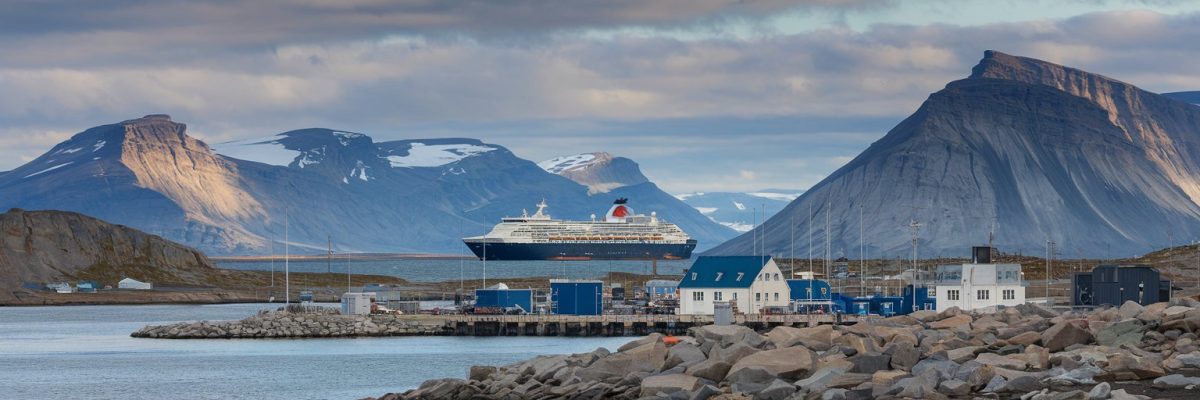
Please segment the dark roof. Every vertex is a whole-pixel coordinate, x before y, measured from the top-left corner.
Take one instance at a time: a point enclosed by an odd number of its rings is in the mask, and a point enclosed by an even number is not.
[[[681,280],[678,287],[683,288],[748,288],[761,271],[764,265],[772,259],[768,256],[699,256]],[[740,272],[742,276],[742,280],[737,279]]]

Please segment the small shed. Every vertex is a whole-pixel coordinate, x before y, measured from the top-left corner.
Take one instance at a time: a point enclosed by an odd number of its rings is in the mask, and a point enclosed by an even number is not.
[[[552,312],[556,314],[569,315],[600,315],[603,311],[603,282],[596,280],[575,280],[554,279],[550,280],[551,292]]]
[[[371,292],[345,292],[341,298],[341,313],[344,315],[363,315],[370,314],[372,306],[375,300],[375,293]]]
[[[506,309],[517,308],[526,312],[533,310],[533,293],[532,289],[510,289],[505,285],[501,283],[484,289],[476,289],[475,293],[476,297],[476,302],[475,306],[478,308],[499,308]]]
[[[118,282],[118,288],[123,289],[148,290],[152,289],[152,284],[147,282],[143,282],[130,278],[125,278]]]
[[[1147,305],[1170,300],[1171,282],[1162,278],[1157,269],[1144,265],[1101,265],[1096,267],[1089,273],[1077,273],[1073,278],[1073,286],[1072,304],[1076,306],[1094,306],[1109,305],[1118,306],[1127,301],[1133,301],[1143,305]]]
[[[663,280],[650,280],[645,282],[645,290],[647,295],[652,299],[664,297],[674,297],[678,288],[678,281],[670,280]]]

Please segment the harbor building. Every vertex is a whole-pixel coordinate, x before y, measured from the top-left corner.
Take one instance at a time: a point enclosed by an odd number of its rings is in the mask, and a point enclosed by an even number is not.
[[[714,303],[727,302],[732,304],[735,314],[758,314],[765,308],[786,308],[790,302],[791,296],[787,281],[773,259],[768,256],[700,256],[685,273],[678,286],[680,294],[678,315],[714,315]]]
[[[511,289],[503,283],[500,283],[489,287],[475,290],[476,300],[475,306],[478,313],[492,313],[503,313],[512,310],[517,310],[523,313],[528,313],[534,311],[534,295],[532,289]]]
[[[568,315],[603,315],[603,282],[596,280],[580,280],[550,279],[552,310],[553,314]]]
[[[1072,305],[1079,307],[1100,306],[1104,305],[1119,306],[1128,301],[1133,301],[1143,305],[1169,301],[1171,296],[1171,281],[1162,278],[1158,270],[1145,265],[1101,265],[1094,268],[1091,272],[1075,273],[1072,279]]]
[[[1002,306],[1014,306],[1025,303],[1025,286],[1021,274],[1021,266],[1017,264],[996,264],[991,261],[991,247],[974,247],[972,262],[959,265],[944,265],[937,267],[935,292],[936,304],[936,311],[940,312],[954,306],[966,311]]]

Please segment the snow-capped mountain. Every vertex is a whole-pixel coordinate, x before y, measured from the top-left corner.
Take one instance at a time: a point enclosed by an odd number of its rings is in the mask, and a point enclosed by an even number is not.
[[[675,195],[682,201],[716,222],[740,232],[749,232],[755,225],[764,222],[764,217],[769,218],[781,210],[790,202],[799,196],[804,191],[794,190],[767,189],[754,192],[699,192]]]
[[[809,208],[813,210],[819,243],[829,236],[833,249],[858,249],[861,227],[868,257],[906,256],[910,250],[910,220],[919,221],[919,250],[923,256],[966,256],[970,246],[988,242],[989,233],[995,225],[995,244],[1001,251],[1042,254],[1049,239],[1068,254],[1094,258],[1131,256],[1200,236],[1200,108],[1186,102],[1155,94],[1107,77],[1043,61],[988,51],[970,75],[929,96],[919,109],[850,162],[807,191],[765,224],[768,251],[779,255],[789,248],[787,231],[810,225]],[[747,233],[712,250],[710,254],[749,254],[754,238]],[[796,251],[806,251],[806,243],[796,243]],[[861,208],[866,221],[858,223]]]
[[[618,188],[631,186],[649,182],[640,170],[638,164],[627,158],[621,157],[615,157],[605,152],[598,152],[556,157],[539,163],[538,166],[551,173],[561,175],[581,184],[588,186],[591,194],[606,193]]]
[[[328,238],[342,251],[461,253],[460,237],[485,233],[504,216],[516,215],[545,198],[555,218],[583,219],[606,210],[615,197],[630,197],[631,205],[675,223],[709,247],[732,237],[734,233],[667,195],[676,206],[637,192],[648,182],[602,194],[589,194],[589,187],[548,172],[501,146],[470,139],[419,139],[376,142],[365,134],[318,128],[295,130],[271,136],[208,145],[186,134],[186,126],[165,115],[154,115],[84,130],[26,165],[0,174],[0,207],[68,210],[127,225],[216,254],[265,254],[271,242],[283,242],[285,217],[288,225],[288,241],[297,246],[323,249]]]

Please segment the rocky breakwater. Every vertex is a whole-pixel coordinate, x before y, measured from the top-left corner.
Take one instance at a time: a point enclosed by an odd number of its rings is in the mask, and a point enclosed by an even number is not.
[[[1101,399],[1148,399],[1139,392],[1200,387],[1200,379],[1184,376],[1200,374],[1200,303],[1186,299],[1143,307],[1134,303],[1087,313],[1071,312],[1062,314],[1032,304],[1006,308],[987,314],[966,313],[954,308],[941,313],[927,311],[844,326],[829,325],[806,328],[778,327],[762,335],[742,326],[709,326],[694,328],[671,347],[657,334],[635,340],[612,352],[603,348],[584,354],[543,356],[503,367],[477,366],[470,369],[467,379],[428,380],[417,389],[384,395],[383,399],[466,399],[473,398],[546,399],[550,398],[799,399],[942,398]]]
[[[308,309],[300,312],[281,310],[271,312],[265,311],[251,317],[236,321],[206,321],[147,326],[131,334],[132,337],[143,338],[178,339],[256,338],[307,338],[330,337],[397,336],[433,335],[442,333],[442,323],[425,322],[388,315],[341,315],[332,309]]]

